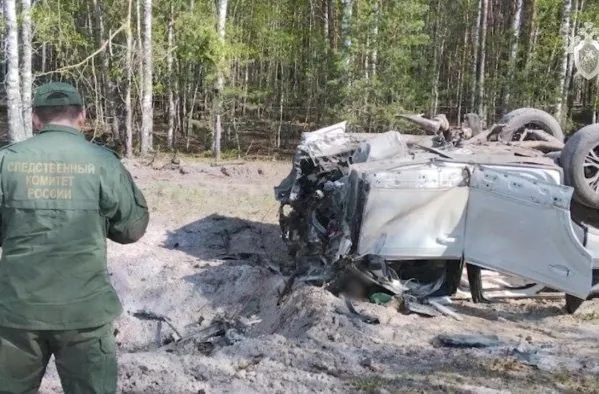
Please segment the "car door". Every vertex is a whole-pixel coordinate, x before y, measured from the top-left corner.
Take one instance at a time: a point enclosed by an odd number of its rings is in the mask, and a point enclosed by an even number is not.
[[[506,171],[480,166],[474,168],[470,180],[470,194],[467,205],[464,256],[466,261],[482,267],[520,276],[581,298],[586,298],[591,289],[592,267],[592,256],[583,246],[576,235],[572,226],[569,208],[573,189],[566,186],[524,176],[518,175],[517,171]]]
[[[468,175],[463,164],[428,163],[398,166],[392,169],[371,168],[360,175],[366,185],[364,203],[361,209],[361,218],[357,254],[362,255],[375,254],[390,260],[429,259],[461,259],[463,252],[465,213],[469,190],[467,183]]]

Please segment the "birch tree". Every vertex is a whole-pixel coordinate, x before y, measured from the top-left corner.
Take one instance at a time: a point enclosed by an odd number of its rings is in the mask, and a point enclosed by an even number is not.
[[[32,39],[31,0],[22,0],[22,39],[21,86],[23,117],[23,126],[25,135],[27,138],[32,136],[32,55]]]
[[[215,107],[214,138],[214,154],[217,162],[220,160],[221,150],[222,126],[221,120],[222,106],[222,95],[224,88],[224,56],[225,32],[227,12],[227,0],[218,0],[217,30],[220,43],[219,60],[217,67],[217,73]]]
[[[143,88],[142,111],[141,140],[141,154],[147,154],[152,148],[153,116],[153,108],[152,104],[153,96],[153,85],[152,32],[152,0],[144,0],[144,23],[143,46]]]
[[[573,79],[572,55],[564,59],[566,39],[574,34],[577,23],[599,20],[597,2],[578,0],[295,0],[267,1],[178,0],[159,3],[142,0],[109,1],[87,0],[35,1],[29,23],[27,10],[33,0],[1,1],[5,11],[1,28],[7,30],[0,44],[6,55],[0,63],[0,79],[8,88],[10,122],[25,122],[18,130],[28,127],[27,112],[28,24],[36,31],[30,49],[33,76],[42,80],[64,80],[74,83],[91,102],[89,114],[93,125],[112,125],[114,140],[107,134],[103,140],[131,156],[135,150],[151,152],[155,137],[163,136],[168,150],[177,145],[178,132],[186,132],[184,149],[220,155],[226,142],[249,154],[275,153],[295,142],[300,131],[324,126],[343,117],[358,131],[379,131],[398,126],[397,112],[444,112],[454,125],[464,112],[477,112],[488,121],[496,121],[495,113],[525,106],[559,109],[562,120],[575,115],[578,123],[592,123],[592,113],[599,109],[599,85]],[[23,29],[10,36],[7,27],[16,25],[17,16]],[[156,127],[153,118],[164,113],[165,127]],[[122,145],[117,141],[120,122],[123,126]],[[10,108],[19,108],[20,118]],[[228,139],[227,130],[236,131]]]
[[[430,115],[434,116],[437,112],[439,104],[439,85],[441,62],[441,58],[443,54],[445,42],[445,34],[442,25],[443,20],[442,15],[445,14],[441,12],[441,1],[438,0],[436,6],[434,18],[434,30],[433,53],[433,68],[434,76],[433,74],[432,93],[431,91],[432,98],[430,110]]]
[[[342,71],[346,79],[346,85],[351,87],[352,80],[350,73],[352,60],[351,53],[352,40],[351,35],[351,27],[353,11],[353,0],[342,0],[342,20],[341,25],[343,45],[342,60]]]
[[[133,43],[132,20],[132,0],[128,0],[127,31],[126,65],[126,83],[125,104],[126,118],[125,122],[126,132],[126,140],[125,142],[126,156],[130,158],[133,154],[133,119],[132,94],[133,59]]]
[[[517,59],[518,53],[521,30],[521,19],[523,7],[523,0],[516,0],[516,8],[513,19],[512,26],[512,40],[509,60],[508,63],[509,70],[508,73],[508,84],[505,99],[505,104],[509,106],[511,97],[510,97],[513,78],[514,78]]]
[[[471,94],[471,100],[470,104],[473,111],[476,105],[477,89],[476,91],[477,83],[477,73],[478,67],[480,63],[480,35],[481,23],[483,7],[485,0],[478,0],[477,16],[476,23],[473,30],[472,49],[473,54],[472,71]]]
[[[18,142],[26,139],[27,135],[23,123],[22,102],[19,69],[18,29],[16,6],[15,0],[3,0],[6,31],[5,55],[7,62],[6,80],[5,84],[7,99],[8,131],[11,142]]]
[[[174,6],[172,1],[170,5],[167,33],[167,62],[168,84],[168,118],[167,141],[168,148],[174,147],[174,141],[173,137],[174,133],[174,127],[176,111],[174,97],[174,89],[173,87],[175,78],[173,75],[173,52],[174,30]]]
[[[478,79],[478,113],[485,122],[487,116],[485,102],[485,73],[486,51],[487,23],[489,4],[489,0],[481,0],[482,2],[481,34]]]
[[[570,19],[572,7],[572,0],[563,0],[562,19],[560,33],[563,42],[562,57],[560,66],[559,85],[556,105],[555,116],[563,127],[565,119],[564,118],[565,113],[564,108],[564,103],[565,87],[567,83],[567,72],[569,56],[568,52],[570,29]]]

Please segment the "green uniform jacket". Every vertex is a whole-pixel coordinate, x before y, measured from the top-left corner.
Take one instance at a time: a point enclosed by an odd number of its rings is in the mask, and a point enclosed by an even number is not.
[[[114,152],[88,142],[78,130],[63,126],[47,125],[38,135],[0,150],[0,238],[2,249],[0,264],[0,326],[37,330],[68,330],[95,327],[111,322],[122,312],[122,305],[109,280],[107,268],[106,238],[122,244],[135,242],[145,234],[149,218],[146,200]]]

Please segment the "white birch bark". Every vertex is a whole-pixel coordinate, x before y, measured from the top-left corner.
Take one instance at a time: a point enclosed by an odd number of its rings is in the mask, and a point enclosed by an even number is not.
[[[125,140],[126,155],[129,159],[133,154],[133,111],[131,94],[132,88],[133,64],[133,40],[132,25],[131,21],[132,17],[132,0],[128,0],[127,33],[126,71],[126,78],[127,80],[126,85],[125,104],[126,118],[125,122],[126,132],[126,142]]]
[[[353,9],[353,0],[342,0],[342,26],[343,54],[342,66],[346,80],[346,84],[351,87],[350,66],[352,62],[351,55],[351,48],[352,44],[350,28],[352,19]]]
[[[31,0],[22,0],[22,52],[21,75],[22,79],[21,84],[23,123],[24,132],[27,138],[32,136],[32,110],[31,106],[32,102],[32,37]]]
[[[19,70],[18,29],[16,7],[15,0],[3,0],[6,28],[6,42],[5,46],[7,66],[6,81],[7,108],[8,122],[8,131],[10,142],[16,142],[24,140],[28,137],[23,126],[21,89]]]
[[[175,110],[175,105],[173,87],[173,81],[175,77],[173,74],[173,52],[174,30],[174,6],[171,2],[170,8],[170,12],[168,25],[167,42],[167,63],[168,85],[168,118],[167,141],[168,148],[172,148],[174,145],[174,137]]]
[[[573,84],[574,64],[574,56],[571,54],[567,54],[568,60],[566,75],[564,82],[564,86],[562,92],[562,101],[564,104],[564,108],[562,111],[564,115],[567,114],[568,102],[569,93],[571,89]],[[573,0],[570,18],[570,31],[568,44],[573,41],[576,35],[576,31],[578,27],[579,20],[578,19],[579,13],[581,12],[584,5],[584,0],[578,1],[580,0]]]
[[[570,20],[572,5],[572,0],[564,0],[563,6],[561,27],[560,30],[560,35],[562,36],[563,44],[562,62],[561,63],[558,95],[556,104],[555,115],[556,118],[560,123],[563,126],[565,122],[565,115],[563,99],[565,87],[566,86],[568,62],[568,40],[570,33]]]
[[[141,2],[142,0],[136,0],[136,38],[134,42],[135,51],[136,55],[136,62],[135,66],[137,69],[137,86],[138,92],[137,97],[140,113],[143,107],[144,87],[144,77],[143,56],[142,33],[143,28],[141,18],[142,13]]]
[[[478,90],[478,112],[482,119],[486,122],[485,90],[485,73],[486,51],[487,20],[489,4],[489,0],[482,0],[483,4],[482,7],[483,11],[481,21],[481,29],[480,48],[479,65]]]
[[[379,33],[380,15],[380,5],[377,0],[374,5],[374,9],[375,19],[373,29],[373,48],[371,56],[371,73],[373,78],[376,77],[378,56],[378,49],[379,41],[378,37]]]
[[[523,5],[523,0],[516,0],[516,12],[515,10],[512,26],[512,42],[508,64],[509,64],[509,80],[511,84],[514,78],[517,59],[521,29],[521,20]],[[511,85],[508,84],[505,98],[505,102],[509,107],[511,96]]]
[[[222,107],[222,94],[224,87],[224,73],[222,61],[222,54],[218,65],[216,86],[215,111],[214,138],[214,154],[217,161],[220,160],[221,149],[222,127],[221,117]],[[217,32],[222,46],[224,46],[225,40],[225,31],[228,0],[218,0]]]
[[[482,7],[485,0],[478,0],[478,5],[477,18],[472,41],[473,53],[472,73],[471,88],[471,111],[475,110],[476,101],[477,75],[477,68],[479,64],[479,58],[480,36],[480,29],[482,14]]]
[[[152,0],[144,0],[144,23],[143,44],[143,83],[144,87],[143,91],[142,108],[141,144],[141,153],[144,154],[149,152],[152,148],[153,114],[152,97],[153,99],[152,72],[152,9]]]

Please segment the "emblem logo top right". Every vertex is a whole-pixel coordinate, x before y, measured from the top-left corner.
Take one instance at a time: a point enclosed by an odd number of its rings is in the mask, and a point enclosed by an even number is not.
[[[576,76],[580,75],[587,80],[591,80],[599,75],[599,42],[594,38],[599,36],[599,29],[595,28],[591,22],[586,22],[581,29],[579,35],[575,36],[568,49],[569,53],[573,54],[574,58],[574,63],[577,70]]]

